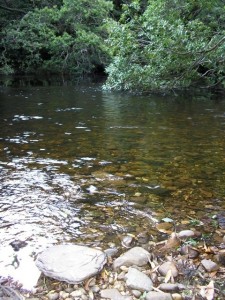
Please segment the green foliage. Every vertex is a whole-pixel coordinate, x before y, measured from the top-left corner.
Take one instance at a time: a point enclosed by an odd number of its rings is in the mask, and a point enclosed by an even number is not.
[[[1,48],[2,50],[0,60],[2,66],[0,72],[6,72],[7,70],[28,73],[41,71],[60,73],[58,72],[82,74],[89,73],[97,66],[107,63],[108,57],[104,43],[105,34],[104,21],[107,18],[112,7],[112,2],[105,0],[97,0],[93,1],[81,0],[72,1],[68,0],[64,0],[62,6],[47,6],[43,8],[36,8],[26,14],[18,21],[14,21],[2,31]]]
[[[204,1],[196,0],[149,0],[147,5],[143,5],[143,1],[133,0],[131,4],[123,6],[123,13],[119,21],[110,21],[108,24],[109,37],[108,42],[109,52],[112,58],[112,62],[107,69],[109,76],[104,89],[144,91],[186,88],[197,84],[206,87],[218,85],[225,86],[224,74],[225,28],[225,10],[224,1],[220,0],[208,0]]]

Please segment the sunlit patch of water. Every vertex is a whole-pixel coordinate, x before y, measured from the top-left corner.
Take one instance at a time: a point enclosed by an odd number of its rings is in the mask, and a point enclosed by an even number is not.
[[[41,116],[32,116],[18,115],[14,115],[13,119],[11,120],[14,121],[24,121],[35,120],[39,120],[44,118]]]

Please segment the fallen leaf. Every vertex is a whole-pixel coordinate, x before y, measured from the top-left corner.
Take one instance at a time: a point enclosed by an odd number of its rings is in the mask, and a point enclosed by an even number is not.
[[[211,282],[207,285],[209,286],[206,286],[206,291],[205,296],[207,300],[213,300],[214,298],[214,283],[213,281],[209,281]]]
[[[208,300],[213,300],[214,298],[214,281],[210,281],[208,285],[206,286],[201,286],[200,293],[200,294],[202,297],[207,299]]]
[[[166,283],[168,283],[170,280],[172,276],[172,272],[173,271],[169,270],[166,275],[164,281]]]
[[[172,223],[166,222],[162,222],[164,223],[160,223],[156,224],[156,226],[157,230],[164,233],[168,233],[168,234],[172,233],[173,225]]]

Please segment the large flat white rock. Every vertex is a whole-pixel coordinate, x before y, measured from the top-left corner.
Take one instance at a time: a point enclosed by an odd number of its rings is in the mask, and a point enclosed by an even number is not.
[[[36,264],[40,271],[44,273],[44,275],[58,280],[63,281],[70,283],[75,284],[79,283],[86,279],[95,275],[101,271],[103,267],[107,260],[105,253],[100,250],[84,246],[76,245],[56,245],[45,250],[37,256]]]

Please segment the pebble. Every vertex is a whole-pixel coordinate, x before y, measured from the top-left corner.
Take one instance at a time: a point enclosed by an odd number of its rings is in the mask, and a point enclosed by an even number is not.
[[[123,238],[121,243],[123,247],[127,248],[131,248],[133,246],[134,242],[134,238],[131,236],[128,235],[124,237]]]
[[[69,287],[65,289],[65,292],[70,293],[74,291],[74,289],[70,287]]]
[[[100,291],[100,287],[96,285],[96,286],[91,287],[92,292],[95,293],[99,292]]]
[[[64,291],[60,291],[59,293],[59,297],[63,299],[64,299],[68,298],[70,294]]]
[[[167,293],[150,291],[150,292],[147,293],[145,299],[146,300],[173,300],[171,294]]]
[[[169,293],[176,292],[177,292],[186,288],[185,287],[184,285],[175,283],[176,284],[168,283],[163,283],[161,284],[157,287],[161,290],[165,292],[171,292]]]
[[[183,298],[180,294],[176,293],[172,294],[172,299],[175,300],[182,300]]]
[[[116,257],[114,256],[118,253],[118,249],[116,248],[110,248],[103,251],[106,253],[107,257],[112,257],[110,258]]]
[[[123,271],[121,272],[120,272],[117,278],[119,280],[124,280],[126,273],[127,272]]]
[[[164,276],[166,276],[169,270],[170,272],[170,269],[173,277],[177,277],[178,275],[178,271],[176,265],[172,262],[168,262],[170,261],[163,263],[158,269],[159,273]]]
[[[138,290],[133,290],[131,291],[133,295],[137,298],[139,298],[142,294],[142,292]]]
[[[129,288],[142,291],[148,291],[152,290],[153,283],[152,282],[150,278],[145,274],[138,270],[134,268],[129,268],[129,270],[125,278],[126,278],[126,283]]]
[[[47,296],[49,300],[57,300],[59,297],[59,293],[55,292],[50,292],[50,294],[49,292]]]
[[[113,300],[132,300],[132,298],[128,296],[124,296],[116,289],[104,289],[106,290],[102,290],[101,293],[100,292],[102,298],[107,298]]]
[[[195,232],[191,230],[183,230],[181,231],[177,234],[180,239],[190,238],[191,237],[195,237]]]
[[[206,270],[207,272],[211,272],[216,271],[220,268],[219,267],[216,263],[211,260],[203,259],[201,262],[201,263]]]
[[[80,297],[84,294],[82,290],[75,290],[77,291],[73,291],[70,295],[70,296],[75,297]]]
[[[182,255],[187,255],[189,259],[190,258],[193,259],[198,257],[199,255],[199,251],[197,251],[197,250],[193,248],[188,245],[184,245],[182,246],[180,251]]]
[[[137,237],[138,241],[140,244],[144,244],[148,243],[148,242],[150,238],[147,232],[142,232],[138,234]]]
[[[224,266],[225,266],[225,252],[221,252],[219,253],[217,258],[219,263]]]
[[[113,263],[113,267],[115,271],[116,270],[122,266],[130,266],[134,265],[139,266],[143,266],[147,264],[150,257],[150,253],[141,247],[134,247],[129,250],[116,259],[115,260]]]

